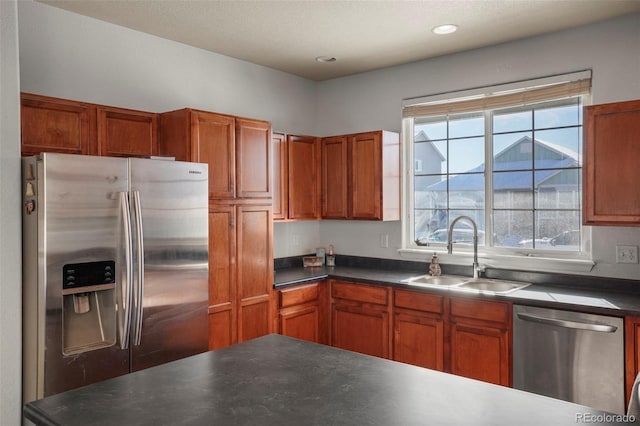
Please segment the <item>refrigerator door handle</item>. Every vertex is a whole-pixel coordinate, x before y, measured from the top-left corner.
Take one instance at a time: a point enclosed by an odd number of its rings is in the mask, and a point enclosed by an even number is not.
[[[124,279],[121,284],[120,289],[122,300],[118,314],[118,318],[120,342],[121,349],[128,349],[129,345],[132,295],[132,234],[129,198],[127,192],[119,192],[120,197],[121,211],[124,228],[124,242],[125,266]]]
[[[133,345],[140,345],[141,340],[143,317],[144,285],[144,242],[142,216],[140,201],[140,195],[139,191],[133,191],[133,205],[136,224],[137,256],[138,261],[136,275],[137,273],[136,304],[136,317],[134,326]]]

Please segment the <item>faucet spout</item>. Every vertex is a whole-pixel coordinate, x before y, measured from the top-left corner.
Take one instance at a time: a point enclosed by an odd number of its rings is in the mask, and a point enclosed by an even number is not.
[[[479,277],[479,271],[480,269],[478,261],[478,231],[477,226],[475,222],[471,217],[464,215],[455,218],[451,223],[449,227],[448,234],[447,250],[449,255],[453,253],[453,232],[454,228],[458,221],[462,220],[466,220],[472,225],[473,231],[473,278],[476,279]]]

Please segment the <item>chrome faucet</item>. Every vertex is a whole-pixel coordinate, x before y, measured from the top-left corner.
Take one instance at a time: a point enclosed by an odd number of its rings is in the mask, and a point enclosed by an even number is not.
[[[479,277],[479,273],[481,269],[478,262],[478,233],[477,226],[473,219],[468,216],[462,215],[454,219],[451,223],[448,232],[448,239],[447,246],[448,254],[452,254],[453,250],[453,230],[456,223],[460,220],[464,219],[471,223],[473,230],[473,253],[474,251],[473,260],[473,278],[476,279]]]

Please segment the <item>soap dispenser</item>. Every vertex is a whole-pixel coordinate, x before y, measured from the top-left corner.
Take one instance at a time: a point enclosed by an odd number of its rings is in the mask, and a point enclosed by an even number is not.
[[[432,257],[431,262],[429,268],[429,273],[433,276],[440,276],[441,274],[441,266],[440,266],[438,258],[437,253],[434,253]]]
[[[329,245],[328,250],[326,256],[326,265],[329,266],[335,266],[335,256],[334,249],[333,245]]]

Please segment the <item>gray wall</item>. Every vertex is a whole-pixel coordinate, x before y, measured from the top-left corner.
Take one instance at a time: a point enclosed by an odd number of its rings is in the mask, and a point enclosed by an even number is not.
[[[19,144],[20,137],[19,112],[18,25],[17,5],[15,0],[1,0],[0,5],[0,425],[19,425],[21,414],[21,271],[19,266],[21,261],[20,177]]]
[[[362,74],[319,83],[317,92],[318,114],[317,128],[320,135],[348,133],[382,128],[399,132],[401,120],[401,103],[403,99],[535,78],[587,69],[593,69],[592,100],[594,104],[628,100],[640,98],[640,13],[630,16],[556,33]],[[389,258],[401,258],[397,251],[401,243],[401,228],[399,222],[390,223],[321,221],[318,245],[334,244],[337,253]],[[615,244],[640,245],[640,228],[594,227],[592,236],[594,261],[598,262],[591,275],[640,279],[640,265],[615,264]],[[380,235],[389,235],[389,249],[380,248]]]
[[[158,112],[188,107],[269,120],[275,130],[300,133],[312,133],[315,129],[315,108],[316,86],[314,82],[275,70],[209,52],[30,1],[19,1],[20,30],[19,35],[21,53],[20,60],[21,91],[135,109]]]

